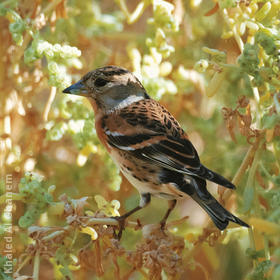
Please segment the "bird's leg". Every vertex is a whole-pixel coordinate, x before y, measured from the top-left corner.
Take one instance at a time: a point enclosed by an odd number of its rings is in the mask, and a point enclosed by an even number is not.
[[[149,204],[151,200],[151,196],[150,193],[143,193],[142,195],[141,193],[141,198],[139,206],[138,206],[121,216],[117,217],[112,217],[117,220],[119,224],[119,231],[117,237],[120,241],[122,234],[123,229],[124,231],[125,225],[125,221],[127,217],[128,217],[139,210],[145,207]]]
[[[166,221],[170,214],[174,208],[176,204],[177,200],[169,200],[168,203],[169,207],[164,217],[163,218],[160,223],[161,227],[161,230],[164,230],[166,223]]]

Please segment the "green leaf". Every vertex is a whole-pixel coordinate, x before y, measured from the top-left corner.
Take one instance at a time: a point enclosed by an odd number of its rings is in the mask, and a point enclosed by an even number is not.
[[[60,122],[56,124],[55,124],[51,129],[47,131],[46,136],[46,138],[47,140],[56,141],[60,140],[64,135],[66,132],[68,128],[66,124],[64,122]]]
[[[280,265],[277,265],[272,274],[272,280],[279,280],[280,278]]]
[[[258,263],[258,264],[254,270],[249,275],[249,279],[252,280],[262,280],[266,279],[265,276],[265,275],[268,271],[272,265],[272,262],[268,260]]]
[[[271,129],[271,128],[275,127],[275,125],[280,123],[280,115],[273,114],[271,115],[264,115],[262,119],[262,122],[263,128],[267,129]]]
[[[253,259],[256,259],[265,257],[265,253],[264,250],[261,250],[257,251],[251,248],[247,248],[246,251],[246,255]]]
[[[218,0],[219,6],[220,9],[231,8],[236,7],[238,1],[236,0]]]
[[[274,39],[272,37],[265,33],[261,31],[259,33],[258,31],[255,37],[256,38],[256,42],[260,44],[264,49],[268,55],[272,55],[276,53],[277,49],[276,44],[275,46]]]
[[[249,186],[245,188],[243,195],[243,208],[242,212],[246,213],[247,212],[251,209],[253,203],[255,191],[253,186]]]

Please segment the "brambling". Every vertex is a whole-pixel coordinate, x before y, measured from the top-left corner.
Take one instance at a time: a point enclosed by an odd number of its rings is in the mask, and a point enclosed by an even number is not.
[[[248,225],[225,209],[206,189],[206,179],[227,188],[236,189],[232,183],[220,175],[202,165],[196,150],[175,118],[162,106],[156,101],[150,98],[145,89],[135,75],[123,68],[114,66],[107,66],[95,70],[88,73],[78,82],[63,90],[63,92],[88,97],[95,113],[95,124],[97,135],[118,167],[131,184],[139,191],[141,198],[139,206],[118,218],[121,227],[120,235],[123,228],[125,219],[129,216],[147,205],[151,199],[151,195],[169,200],[169,207],[161,222],[161,227],[164,228],[167,218],[175,206],[178,199],[183,199],[190,196],[207,212],[217,227],[221,230],[225,229],[230,221],[249,228]]]

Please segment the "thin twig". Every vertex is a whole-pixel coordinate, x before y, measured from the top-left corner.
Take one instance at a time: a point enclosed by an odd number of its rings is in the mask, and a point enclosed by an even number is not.
[[[87,225],[107,225],[118,226],[119,224],[119,223],[116,219],[112,218],[90,218],[87,223]],[[134,227],[138,225],[138,222],[126,221],[126,226],[130,227]]]
[[[240,36],[237,31],[236,27],[235,25],[232,29],[233,34],[236,41],[236,43],[237,43],[241,53],[243,52],[244,44]],[[228,19],[230,19],[228,14],[227,9],[223,9],[223,16],[225,21],[229,27],[230,29],[231,27],[230,20]]]
[[[96,240],[95,245],[96,261],[97,274],[98,276],[102,276],[104,273],[104,271],[102,263],[101,251],[100,244],[99,240]]]
[[[260,133],[256,138],[255,143],[252,145],[250,147],[247,152],[247,153],[233,179],[232,182],[234,185],[238,186],[241,180],[249,165],[251,165],[254,159],[256,151],[257,151],[260,145],[260,143],[263,138],[264,134],[262,133]],[[223,196],[223,200],[228,200],[232,193],[232,190],[227,189],[224,193]]]
[[[12,60],[13,64],[18,63],[23,55],[25,50],[29,44],[33,36],[31,31],[26,31],[26,32],[23,38],[23,42],[21,46],[18,49],[16,53],[12,56]],[[51,11],[63,0],[55,0],[51,2],[42,10],[43,11],[39,14],[45,14]]]
[[[17,277],[18,276],[21,269],[31,260],[32,256],[33,255],[30,255],[26,256],[26,257],[23,262],[20,263],[15,273],[14,272],[14,277]]]
[[[16,2],[16,0],[8,0],[4,1],[0,4],[3,6],[11,4],[14,2]]]
[[[135,23],[140,17],[143,13],[144,11],[150,3],[150,1],[144,0],[140,1],[140,2],[132,13],[129,12],[126,4],[125,0],[119,0],[117,1],[116,1],[122,11],[127,19],[127,23],[130,24]]]
[[[87,224],[88,226],[93,225],[105,225],[118,226],[119,224],[119,223],[116,219],[112,218],[90,218],[87,222]],[[173,226],[178,225],[182,223],[187,219],[188,219],[188,216],[186,216],[182,218],[178,220],[177,220],[167,223],[166,227],[168,228]],[[139,223],[131,221],[126,221],[126,227],[131,227],[135,228],[138,227],[139,229]],[[145,224],[141,224],[142,227],[146,225]]]
[[[20,60],[23,55],[25,50],[30,42],[32,38],[32,37],[28,30],[23,37],[23,42],[21,46],[18,48],[16,53],[12,55],[12,61],[13,66],[14,64],[18,64]]]
[[[149,275],[141,268],[140,269],[136,269],[147,279],[150,279]]]
[[[136,268],[134,267],[130,269],[122,278],[123,280],[127,280],[132,279],[131,277],[134,272],[135,272]]]
[[[194,262],[194,265],[200,268],[202,271],[204,275],[206,280],[209,280],[209,274],[206,268],[201,264],[197,262]]]
[[[33,274],[33,279],[35,280],[39,280],[40,263],[40,250],[36,251],[36,254],[34,259]]]
[[[51,11],[55,8],[56,8],[56,6],[63,0],[55,0],[53,1],[52,1],[43,9],[41,13],[44,14],[45,14]]]
[[[269,245],[269,240],[266,234],[264,232],[263,234],[264,248],[265,256],[266,260],[270,260],[270,256]]]
[[[256,248],[254,236],[253,230],[251,227],[249,229],[248,227],[248,231],[250,243],[251,250],[252,248],[255,252],[256,250]],[[253,266],[256,267],[256,260],[253,260]]]
[[[47,122],[48,120],[48,115],[52,104],[54,100],[56,95],[57,89],[56,87],[51,87],[51,89],[48,100],[45,106],[43,116],[44,121]]]
[[[166,228],[167,228],[179,225],[180,224],[181,224],[186,221],[187,218],[188,220],[189,216],[186,216],[182,217],[182,218],[178,220],[172,221],[166,224]]]

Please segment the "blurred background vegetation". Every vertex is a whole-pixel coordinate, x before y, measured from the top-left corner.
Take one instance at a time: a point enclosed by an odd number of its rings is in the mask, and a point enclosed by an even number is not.
[[[279,20],[280,0],[248,0],[129,0],[102,1],[88,0],[1,0],[0,5],[0,151],[1,176],[0,193],[1,218],[0,223],[0,279],[116,279],[280,279],[280,78],[280,31]],[[166,211],[167,204],[165,200],[154,199],[149,207],[132,216],[120,242],[114,239],[115,224],[106,226],[106,217],[122,214],[139,203],[138,193],[120,174],[97,139],[94,124],[94,115],[87,100],[81,97],[70,97],[62,94],[61,90],[92,69],[106,65],[118,65],[133,71],[140,79],[150,95],[167,107],[183,126],[199,153],[202,163],[233,181],[238,189],[233,193],[209,182],[209,189],[222,203],[252,226],[252,231],[231,224],[223,233],[217,230],[203,211],[190,200],[181,201],[169,220],[167,236],[162,234],[155,225]],[[13,264],[13,274],[6,270],[7,260]],[[7,248],[9,241],[12,237],[12,248]]]

